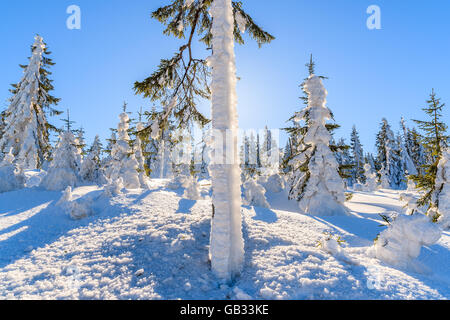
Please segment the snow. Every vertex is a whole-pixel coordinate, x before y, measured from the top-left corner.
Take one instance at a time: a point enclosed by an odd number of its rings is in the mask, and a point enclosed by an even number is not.
[[[25,185],[25,176],[21,168],[14,165],[14,157],[11,151],[5,155],[4,159],[0,163],[0,193],[5,192],[11,191],[23,188]]]
[[[448,266],[450,259],[450,232],[443,232],[441,239],[435,244],[423,247],[416,261],[421,270],[405,269],[382,262],[369,254],[373,247],[373,239],[387,227],[380,227],[381,220],[378,214],[395,211],[401,214],[404,203],[399,200],[399,191],[381,189],[374,192],[355,192],[351,201],[347,203],[351,216],[315,217],[287,210],[298,208],[294,200],[282,207],[276,199],[287,198],[287,191],[267,196],[271,209],[255,207],[243,209],[243,231],[246,247],[243,272],[231,284],[225,285],[210,271],[208,259],[211,219],[211,200],[207,180],[200,183],[201,192],[208,195],[202,200],[195,201],[183,198],[179,191],[166,189],[167,180],[152,179],[149,190],[127,190],[112,197],[106,197],[102,188],[95,186],[75,187],[71,193],[72,200],[96,199],[91,205],[92,215],[80,220],[74,220],[57,204],[64,192],[32,188],[0,194],[0,299],[7,299],[266,299],[450,299],[450,276]],[[327,243],[326,250],[317,245],[324,239],[325,232],[346,241],[342,245]]]
[[[139,164],[129,144],[130,138],[128,133],[129,125],[129,116],[125,112],[119,115],[118,134],[117,140],[112,147],[111,156],[111,162],[107,171],[107,177],[112,180],[115,181],[121,178],[125,188],[133,189],[137,189],[141,187],[141,183],[138,172]]]
[[[422,246],[430,246],[436,243],[441,238],[441,228],[436,224],[431,222],[429,217],[419,213],[411,216],[403,215],[397,216],[387,229],[382,232],[376,242],[374,248],[374,253],[377,258],[389,264],[403,268],[415,268],[414,261],[420,254]]]
[[[440,191],[436,195],[438,202],[438,211],[440,215],[439,221],[444,229],[450,229],[450,150],[445,150],[443,154],[438,166],[438,171],[436,177],[436,189]]]
[[[308,95],[308,106],[296,115],[296,122],[307,121],[307,131],[304,136],[303,140],[305,151],[295,156],[291,163],[295,167],[293,176],[291,180],[291,198],[296,198],[299,202],[299,206],[302,211],[309,214],[319,216],[340,215],[344,215],[348,214],[343,204],[345,200],[345,190],[344,183],[338,172],[338,164],[335,156],[329,146],[332,138],[330,133],[326,127],[326,122],[332,118],[331,112],[326,106],[326,98],[328,93],[324,86],[320,77],[312,75],[305,81],[304,88]],[[307,164],[308,173],[301,169]]]
[[[211,95],[212,105],[211,115],[212,119],[212,127],[216,144],[214,150],[221,151],[224,156],[220,159],[214,159],[209,167],[212,181],[214,217],[212,224],[210,252],[212,269],[218,277],[229,281],[241,271],[244,257],[244,243],[242,233],[241,198],[239,157],[237,153],[238,122],[236,84],[237,83],[234,47],[234,20],[232,4],[231,0],[214,0],[209,10],[213,18],[212,33],[212,39],[213,55],[211,59],[212,70]],[[232,136],[230,143],[222,137]],[[214,158],[220,158],[217,154]]]
[[[268,208],[270,207],[266,199],[265,194],[266,191],[265,188],[252,178],[249,178],[244,184],[243,186],[244,190],[244,196],[246,205],[251,206],[255,206],[259,207]]]
[[[46,175],[44,176],[40,185],[48,190],[56,191],[65,189],[69,186],[73,187],[79,185],[79,172],[81,164],[81,156],[77,147],[77,141],[73,134],[69,131],[61,133],[60,138],[53,155],[53,159]]]

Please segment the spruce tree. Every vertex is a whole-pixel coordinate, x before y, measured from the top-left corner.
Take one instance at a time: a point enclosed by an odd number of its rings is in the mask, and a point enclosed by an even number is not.
[[[365,184],[364,165],[364,155],[362,146],[359,137],[358,133],[355,126],[353,126],[351,134],[351,164],[353,165],[352,172],[352,183],[358,183]]]
[[[326,103],[327,92],[322,83],[323,77],[314,76],[314,65],[310,62],[310,77],[304,82],[303,87],[308,96],[308,106],[294,116],[296,122],[304,121],[305,125],[302,128],[300,144],[302,148],[292,159],[293,175],[290,182],[290,198],[298,201],[301,209],[305,212],[312,215],[341,215],[347,212],[343,204],[345,202],[344,183],[340,175],[338,163],[334,151],[331,144],[332,138],[331,130],[337,126],[326,122],[334,118]]]
[[[16,163],[23,169],[35,169],[40,168],[45,160],[48,159],[51,148],[49,140],[50,130],[57,131],[55,127],[47,122],[47,116],[59,115],[61,112],[52,107],[58,104],[59,100],[50,94],[54,88],[49,77],[52,73],[47,69],[55,64],[52,61],[49,57],[50,53],[41,36],[37,35],[34,43],[31,48],[32,55],[29,59],[29,65],[20,65],[24,70],[24,75],[21,81],[17,84],[12,85],[12,94],[11,103],[3,115],[4,121],[4,126],[0,141],[0,159],[11,150]]]
[[[395,137],[387,120],[383,118],[380,129],[376,139],[377,155],[376,164],[378,168],[380,179],[383,188],[388,187],[394,189],[402,189],[406,187],[406,179],[401,154],[400,146],[396,137]]]
[[[427,207],[427,212],[434,212],[433,209],[437,209],[439,206],[439,197],[436,196],[440,193],[439,187],[436,183],[436,178],[438,169],[438,165],[442,157],[443,150],[448,141],[449,137],[447,134],[447,126],[442,120],[442,112],[445,105],[436,95],[434,88],[427,102],[428,106],[422,109],[431,118],[427,121],[419,120],[413,120],[418,126],[423,133],[421,136],[421,141],[429,158],[428,163],[422,166],[423,168],[423,174],[414,175],[410,178],[416,183],[417,187],[425,193],[418,201],[418,205],[421,207]]]
[[[101,164],[102,144],[98,135],[96,135],[94,141],[92,145],[87,152],[86,156],[81,165],[80,176],[83,181],[95,183],[100,184],[107,183],[104,174],[104,170]]]

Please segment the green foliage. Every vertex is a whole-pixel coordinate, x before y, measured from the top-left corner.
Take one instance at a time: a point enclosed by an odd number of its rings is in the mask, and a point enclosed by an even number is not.
[[[424,135],[420,135],[420,140],[424,148],[428,155],[429,159],[428,163],[422,166],[422,170],[423,174],[413,175],[409,177],[416,183],[418,189],[420,189],[424,194],[418,201],[418,205],[421,207],[428,207],[428,211],[434,207],[438,207],[438,198],[432,196],[438,191],[436,185],[436,178],[439,162],[442,156],[442,148],[447,145],[449,137],[446,133],[448,128],[446,124],[441,121],[443,108],[445,104],[441,103],[439,98],[437,98],[433,88],[430,98],[427,102],[428,106],[422,109],[430,117],[430,121],[414,120],[416,122]]]
[[[210,121],[197,109],[198,99],[210,99],[211,93],[209,85],[210,69],[205,59],[195,57],[193,51],[193,40],[195,36],[210,49],[212,44],[212,20],[208,13],[213,0],[195,0],[191,6],[186,7],[183,0],[173,0],[169,5],[161,7],[152,13],[151,17],[162,23],[165,27],[163,33],[168,36],[173,36],[179,39],[187,39],[186,43],[181,46],[171,59],[162,59],[155,72],[143,81],[135,83],[134,88],[136,94],[140,94],[154,102],[158,102],[163,106],[163,110],[157,113],[146,113],[146,117],[155,117],[162,131],[167,130],[169,118],[174,117],[178,128],[187,128],[192,121],[204,126]],[[243,10],[241,2],[235,1],[233,5],[234,14],[240,14],[246,21],[246,29],[248,33],[260,46],[275,39],[273,36],[261,29],[247,13]],[[237,22],[235,22],[234,36],[237,43],[244,44],[244,40],[239,30]],[[147,127],[143,130],[147,135],[151,129]]]

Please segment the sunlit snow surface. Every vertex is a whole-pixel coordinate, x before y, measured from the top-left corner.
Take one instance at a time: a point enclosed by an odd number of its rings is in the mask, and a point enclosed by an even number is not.
[[[77,188],[73,192],[74,197],[88,197],[98,199],[93,206],[94,216],[74,221],[55,204],[63,193],[45,191],[36,187],[8,193],[0,194],[0,299],[226,299],[450,299],[450,232],[445,232],[438,244],[423,249],[417,263],[420,273],[391,267],[369,256],[367,252],[377,234],[382,231],[380,213],[403,210],[398,191],[384,190],[368,193],[358,191],[347,205],[352,213],[352,217],[310,217],[299,213],[295,202],[288,202],[286,193],[268,194],[266,198],[273,209],[243,207],[244,218],[245,260],[244,272],[233,284],[223,285],[211,274],[208,257],[211,205],[208,181],[201,181],[201,193],[204,200],[188,200],[182,198],[184,191],[167,189],[167,180],[152,180],[151,190],[126,192],[111,199],[98,197],[102,192],[100,188],[90,186]],[[330,254],[318,245],[325,231],[347,240],[341,254]]]

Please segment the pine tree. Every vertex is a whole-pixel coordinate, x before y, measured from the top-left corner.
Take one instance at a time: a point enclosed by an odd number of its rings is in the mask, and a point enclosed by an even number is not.
[[[52,107],[60,101],[49,93],[54,89],[52,82],[48,77],[51,73],[48,69],[48,67],[55,65],[49,57],[50,53],[41,36],[37,35],[31,49],[32,55],[29,59],[29,65],[20,65],[24,70],[24,75],[21,81],[17,84],[13,84],[11,103],[3,115],[4,121],[4,126],[0,141],[0,158],[2,158],[2,154],[7,154],[11,149],[16,163],[23,169],[35,169],[40,168],[45,160],[49,158],[49,154],[51,147],[49,141],[49,130],[57,131],[56,128],[47,122],[47,116],[57,115],[62,113]]]
[[[353,165],[352,172],[352,183],[358,183],[365,184],[364,166],[364,162],[363,149],[359,137],[358,133],[355,126],[353,126],[351,134],[351,164]]]
[[[327,121],[333,118],[331,111],[326,106],[326,100],[327,92],[322,83],[322,78],[314,75],[313,64],[310,62],[310,75],[303,85],[304,90],[308,95],[308,106],[294,116],[297,122],[304,121],[305,125],[302,131],[301,139],[302,150],[292,158],[293,175],[291,180],[290,199],[296,199],[299,203],[300,208],[305,212],[314,215],[339,215],[347,212],[343,204],[345,200],[344,183],[339,172],[339,165],[331,146],[332,136],[330,132],[335,125],[327,126]]]
[[[447,144],[449,137],[446,133],[448,128],[446,124],[441,121],[443,108],[446,105],[440,101],[433,89],[429,99],[427,102],[428,106],[422,109],[430,117],[430,121],[414,120],[423,132],[421,140],[425,150],[429,156],[429,160],[427,164],[423,166],[423,174],[415,175],[411,177],[414,182],[416,182],[418,188],[424,192],[424,195],[419,199],[418,204],[421,207],[427,207],[427,211],[430,212],[439,207],[439,201],[437,196],[440,192],[439,187],[436,183],[436,178],[438,169],[438,165],[442,157],[443,150],[443,146]]]

